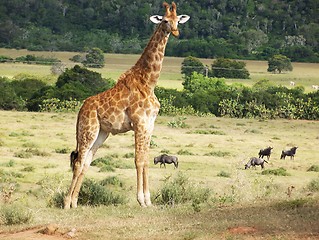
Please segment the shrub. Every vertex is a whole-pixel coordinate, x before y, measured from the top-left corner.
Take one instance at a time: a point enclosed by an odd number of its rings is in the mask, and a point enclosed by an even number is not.
[[[6,225],[10,225],[21,224],[30,223],[33,217],[33,215],[31,211],[29,209],[22,205],[17,203],[13,203],[15,204],[10,204],[2,206],[0,213],[0,217],[1,221],[2,222]]]
[[[10,160],[7,164],[4,165],[7,167],[12,167],[16,165],[16,162],[14,160]]]
[[[22,170],[22,171],[27,172],[34,172],[35,168],[36,167],[30,166],[26,166],[28,167],[24,167]]]
[[[268,175],[283,176],[290,176],[290,174],[288,173],[286,169],[281,167],[282,168],[274,169],[270,169],[264,170],[260,173],[263,175]]]
[[[184,174],[180,173],[173,179],[169,178],[165,180],[163,187],[159,190],[159,194],[155,197],[155,201],[157,204],[173,206],[177,204],[181,204],[191,202],[195,210],[198,209],[198,204],[206,202],[209,198],[211,194],[211,190],[207,188],[203,188],[192,183],[190,181]]]
[[[275,204],[275,207],[280,210],[292,210],[302,208],[313,204],[311,200],[304,198],[298,198],[298,199],[282,201]]]
[[[54,150],[56,151],[54,152],[61,154],[66,154],[70,152],[70,148],[58,148]]]
[[[204,156],[211,156],[222,157],[226,157],[231,155],[230,152],[220,151],[214,151],[204,154]]]
[[[181,68],[181,73],[184,74],[184,77],[190,77],[193,72],[196,72],[201,74],[205,74],[205,70],[207,69],[200,60],[194,57],[190,56],[188,57],[187,57],[183,60]]]
[[[135,155],[132,151],[131,153],[127,153],[123,155],[123,158],[134,158]]]
[[[101,185],[104,186],[110,185],[122,187],[124,186],[124,184],[117,176],[114,176],[106,178],[101,181],[100,182]]]
[[[113,172],[115,171],[115,167],[111,157],[107,156],[99,158],[98,158],[94,160],[91,164],[91,166],[95,166],[99,167],[101,172],[111,171]]]
[[[122,195],[113,193],[108,190],[100,184],[94,181],[94,180],[87,179],[83,182],[79,195],[78,203],[82,205],[98,206],[99,205],[117,205],[125,203],[125,199]]]
[[[220,172],[216,175],[219,177],[223,177],[230,178],[231,174],[230,176],[230,173],[223,171]]]
[[[312,165],[307,171],[319,172],[319,165]]]
[[[179,155],[195,155],[193,153],[187,150],[181,149],[176,153]]]
[[[13,59],[11,57],[3,56],[5,55],[0,55],[0,63],[9,62],[11,62]]]
[[[39,111],[42,112],[77,112],[80,108],[82,104],[82,102],[75,100],[77,99],[62,100],[55,98],[52,98],[48,99],[44,99],[40,105],[39,106]]]
[[[91,48],[93,49],[89,49],[87,54],[85,56],[85,60],[81,62],[87,67],[97,68],[101,68],[103,67],[105,62],[104,57],[103,51],[101,49],[97,48]]]
[[[319,179],[315,179],[313,180],[307,185],[307,189],[312,192],[319,192]]]
[[[175,120],[173,120],[168,122],[168,126],[172,128],[187,128],[189,127],[184,121],[188,118],[184,117],[179,117],[178,120],[173,119]]]
[[[246,68],[246,63],[234,60],[222,58],[217,58],[212,65],[212,73],[213,77],[222,78],[235,78],[248,79],[250,74]]]
[[[39,64],[48,65],[52,65],[58,62],[62,62],[60,60],[55,58],[49,57],[38,56],[32,55],[28,55],[24,56],[18,57],[15,59],[17,62],[21,62],[31,64]]]
[[[32,157],[32,153],[24,151],[20,151],[16,153],[14,153],[14,157],[21,158],[31,158]]]
[[[204,135],[208,134],[215,135],[226,135],[223,131],[211,130],[204,130],[198,129],[190,132],[188,132],[186,133],[193,134],[204,134]]]

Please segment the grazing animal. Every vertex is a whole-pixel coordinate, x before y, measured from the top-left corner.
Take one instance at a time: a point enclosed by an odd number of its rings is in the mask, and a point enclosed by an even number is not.
[[[85,100],[78,114],[76,129],[76,136],[77,144],[76,149],[71,155],[71,162],[73,173],[72,182],[64,200],[64,208],[67,209],[71,207],[76,208],[80,189],[85,175],[89,168],[95,154],[100,147],[110,134],[114,134],[122,133],[133,130],[135,138],[135,163],[137,178],[137,200],[142,207],[151,206],[151,200],[149,188],[149,149],[155,121],[160,107],[160,103],[154,93],[160,74],[164,57],[165,49],[171,33],[175,38],[179,36],[178,24],[186,23],[190,17],[187,15],[176,15],[176,3],[169,4],[164,1],[165,15],[163,16],[156,15],[150,17],[150,20],[158,25],[143,52],[141,56],[137,61],[135,65],[120,76],[116,85],[112,88],[96,95],[90,97]]]
[[[282,150],[281,156],[280,159],[285,159],[286,156],[290,156],[291,160],[292,158],[293,160],[296,153],[296,151],[298,147],[292,147],[291,149],[287,150]]]
[[[160,168],[163,164],[166,169],[166,163],[169,164],[174,163],[175,168],[178,168],[178,158],[175,156],[170,156],[166,154],[163,154],[159,156],[154,158],[154,163],[155,165],[160,162]]]
[[[317,85],[312,85],[312,88],[316,90],[318,90],[319,88],[319,86]]]
[[[295,86],[295,82],[291,81],[290,82],[290,86]]]
[[[271,149],[272,151],[273,147],[269,147],[271,146],[268,147],[264,149],[260,149],[259,154],[259,158],[264,158],[262,157],[267,156],[267,160],[269,160],[271,153]]]
[[[261,158],[253,157],[251,158],[250,159],[246,165],[245,163],[245,169],[247,169],[251,167],[251,166],[256,167],[258,165],[262,166],[261,167],[262,170],[264,168],[264,164],[265,162],[268,163],[267,161]]]

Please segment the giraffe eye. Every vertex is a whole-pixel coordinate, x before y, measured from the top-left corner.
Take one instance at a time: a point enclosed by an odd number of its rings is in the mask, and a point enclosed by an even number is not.
[[[168,20],[163,20],[164,23],[168,23]]]

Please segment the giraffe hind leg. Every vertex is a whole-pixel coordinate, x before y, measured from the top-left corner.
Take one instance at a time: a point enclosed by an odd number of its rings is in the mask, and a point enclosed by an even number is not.
[[[64,208],[68,209],[72,205],[73,209],[77,207],[78,196],[84,177],[84,176],[88,169],[93,159],[93,157],[98,149],[103,143],[110,134],[100,130],[96,137],[94,142],[90,148],[84,148],[83,146],[79,146],[79,152],[71,153],[71,161],[73,172],[73,176],[71,185],[68,193],[65,199],[64,204]]]

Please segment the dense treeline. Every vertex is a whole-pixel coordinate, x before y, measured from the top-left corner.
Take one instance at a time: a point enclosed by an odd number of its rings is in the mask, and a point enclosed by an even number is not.
[[[190,56],[213,58],[217,57],[266,59],[275,54],[282,54],[288,57],[293,61],[306,61],[319,62],[319,29],[318,8],[319,2],[315,0],[285,0],[279,1],[265,0],[203,0],[199,1],[179,0],[177,4],[179,13],[191,15],[191,20],[181,27],[181,36],[179,40],[171,39],[167,49],[167,54],[177,56]],[[13,1],[0,1],[0,47],[17,48],[26,48],[30,50],[58,50],[81,51],[85,48],[97,47],[106,52],[125,53],[139,53],[145,45],[154,28],[148,19],[150,15],[163,13],[162,6],[162,0],[151,0],[147,2],[139,0],[134,1],[114,0],[110,1],[104,0],[43,0],[39,1],[27,0],[17,0]]]
[[[239,84],[227,85],[223,78],[209,78],[195,72],[190,76],[185,78],[182,91],[157,87],[155,92],[161,103],[160,114],[212,114],[218,116],[226,116],[240,118],[257,118],[270,119],[275,118],[304,119],[319,120],[319,91],[312,92],[305,94],[303,87],[288,88],[271,84],[268,80],[263,80],[257,83],[252,87],[246,87]],[[13,81],[5,78],[0,78],[0,88],[4,91],[0,96],[0,109],[9,110],[14,109],[18,110],[39,111],[76,111],[79,107],[84,99],[90,96],[112,87],[115,83],[112,79],[103,79],[100,74],[86,69],[77,65],[73,68],[67,70],[59,76],[55,86],[50,86],[40,81],[29,76],[21,75]]]

